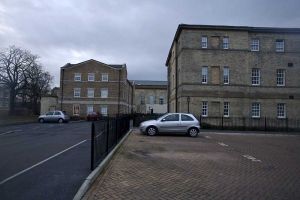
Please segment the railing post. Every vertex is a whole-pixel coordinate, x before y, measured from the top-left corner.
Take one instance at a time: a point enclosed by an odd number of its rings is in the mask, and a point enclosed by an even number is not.
[[[107,117],[107,123],[106,130],[107,128],[106,133],[106,153],[108,156],[109,150],[109,117]]]
[[[200,123],[199,121],[200,124],[201,129],[202,127],[202,122],[201,113],[200,115],[200,119],[199,117]]]
[[[115,125],[116,129],[116,145],[118,142],[118,131],[119,133],[118,126],[118,117],[114,118],[116,119],[116,127]]]
[[[222,131],[224,128],[223,124],[224,126],[224,117],[222,115],[221,122],[221,127]]]
[[[95,132],[95,126],[93,121],[91,129],[91,171],[95,170],[94,169],[94,148]]]
[[[267,118],[265,116],[264,125],[264,131],[267,131]]]

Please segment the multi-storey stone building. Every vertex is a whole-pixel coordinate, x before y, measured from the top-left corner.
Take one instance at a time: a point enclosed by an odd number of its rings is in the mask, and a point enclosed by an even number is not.
[[[133,95],[133,88],[131,84],[127,79],[127,69],[125,64],[121,65],[109,65],[92,59],[76,64],[67,64],[61,68],[60,81],[60,93],[59,98],[60,108],[68,113],[72,116],[85,116],[91,112],[98,112],[104,116],[109,115],[127,114],[132,112],[133,104],[132,93]]]
[[[222,117],[236,117],[259,118],[263,117],[274,118],[299,118],[300,108],[300,28],[277,28],[230,26],[192,25],[181,24],[178,27],[167,58],[166,65],[168,69],[168,108],[169,112],[192,112],[195,116]]]
[[[138,113],[166,113],[167,111],[167,81],[155,81],[137,80],[133,80],[135,81],[131,81],[134,87],[134,98],[135,112]]]

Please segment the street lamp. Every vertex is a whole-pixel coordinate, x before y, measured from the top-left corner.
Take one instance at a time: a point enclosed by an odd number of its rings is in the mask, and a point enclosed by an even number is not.
[[[187,97],[188,109],[188,114],[189,112],[189,106],[190,100],[190,96]]]

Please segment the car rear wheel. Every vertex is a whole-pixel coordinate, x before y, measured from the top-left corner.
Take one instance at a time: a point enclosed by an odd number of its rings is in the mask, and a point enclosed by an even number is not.
[[[63,119],[60,118],[58,121],[58,123],[63,123]]]
[[[44,123],[44,119],[42,118],[40,119],[39,120],[40,123]]]
[[[157,133],[157,128],[153,126],[149,126],[151,127],[148,127],[146,133],[147,131],[147,135],[152,136],[156,135]]]
[[[199,133],[198,129],[194,128],[190,128],[188,132],[189,136],[193,137],[197,137],[198,135],[198,131]]]

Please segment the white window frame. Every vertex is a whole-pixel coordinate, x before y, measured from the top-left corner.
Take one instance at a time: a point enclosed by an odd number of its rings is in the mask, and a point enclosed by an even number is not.
[[[285,69],[277,69],[276,72],[276,82],[277,86],[285,86]]]
[[[226,65],[223,69],[223,84],[228,85],[230,81],[229,82],[230,74],[229,67],[227,66]]]
[[[165,97],[161,96],[159,98],[159,104],[162,105],[164,104],[164,98]]]
[[[229,37],[223,37],[223,49],[229,49]]]
[[[92,105],[87,105],[87,114],[88,114],[92,112],[94,112],[94,106]]]
[[[81,73],[74,73],[74,81],[81,81]]]
[[[145,97],[146,96],[142,95],[140,97],[140,103],[141,105],[145,105]]]
[[[286,118],[286,104],[284,103],[278,103],[277,106],[277,118]]]
[[[101,88],[100,95],[101,93],[101,98],[108,98],[108,88]]]
[[[261,81],[260,78],[261,80],[261,76],[260,69],[258,68],[252,68],[251,73],[251,84],[255,86],[256,86],[260,85]]]
[[[107,105],[104,105],[100,106],[100,114],[103,116],[107,116],[108,114],[108,106]]]
[[[94,98],[94,88],[87,88],[87,97],[90,98]]]
[[[92,82],[95,81],[95,73],[88,73],[88,81]]]
[[[229,117],[230,115],[230,103],[228,102],[224,102],[223,116],[225,117]]]
[[[202,36],[201,41],[201,47],[203,48],[207,48],[208,46],[208,40],[207,36]]]
[[[80,104],[73,104],[73,115],[79,116],[80,114]],[[75,111],[78,110],[78,112]]]
[[[81,88],[74,88],[73,92],[74,90],[74,98],[80,98],[81,94]]]
[[[153,95],[150,95],[149,98],[149,104],[152,105],[154,104],[155,100],[153,99],[155,99]]]
[[[108,82],[108,73],[102,73],[101,76],[101,81],[104,82]]]
[[[260,118],[261,111],[261,107],[259,102],[253,102],[251,108],[251,114],[252,118]]]
[[[201,83],[203,84],[207,84],[208,82],[208,67],[207,66],[203,66],[202,68],[201,75]]]
[[[277,40],[276,40],[275,44],[275,48],[276,52],[284,52],[285,48],[285,43],[283,39],[279,39]]]
[[[203,117],[207,117],[208,115],[208,102],[207,101],[203,101],[202,104],[202,109],[201,116]]]
[[[252,39],[251,40],[251,51],[259,51],[260,47],[260,40],[256,38]]]

